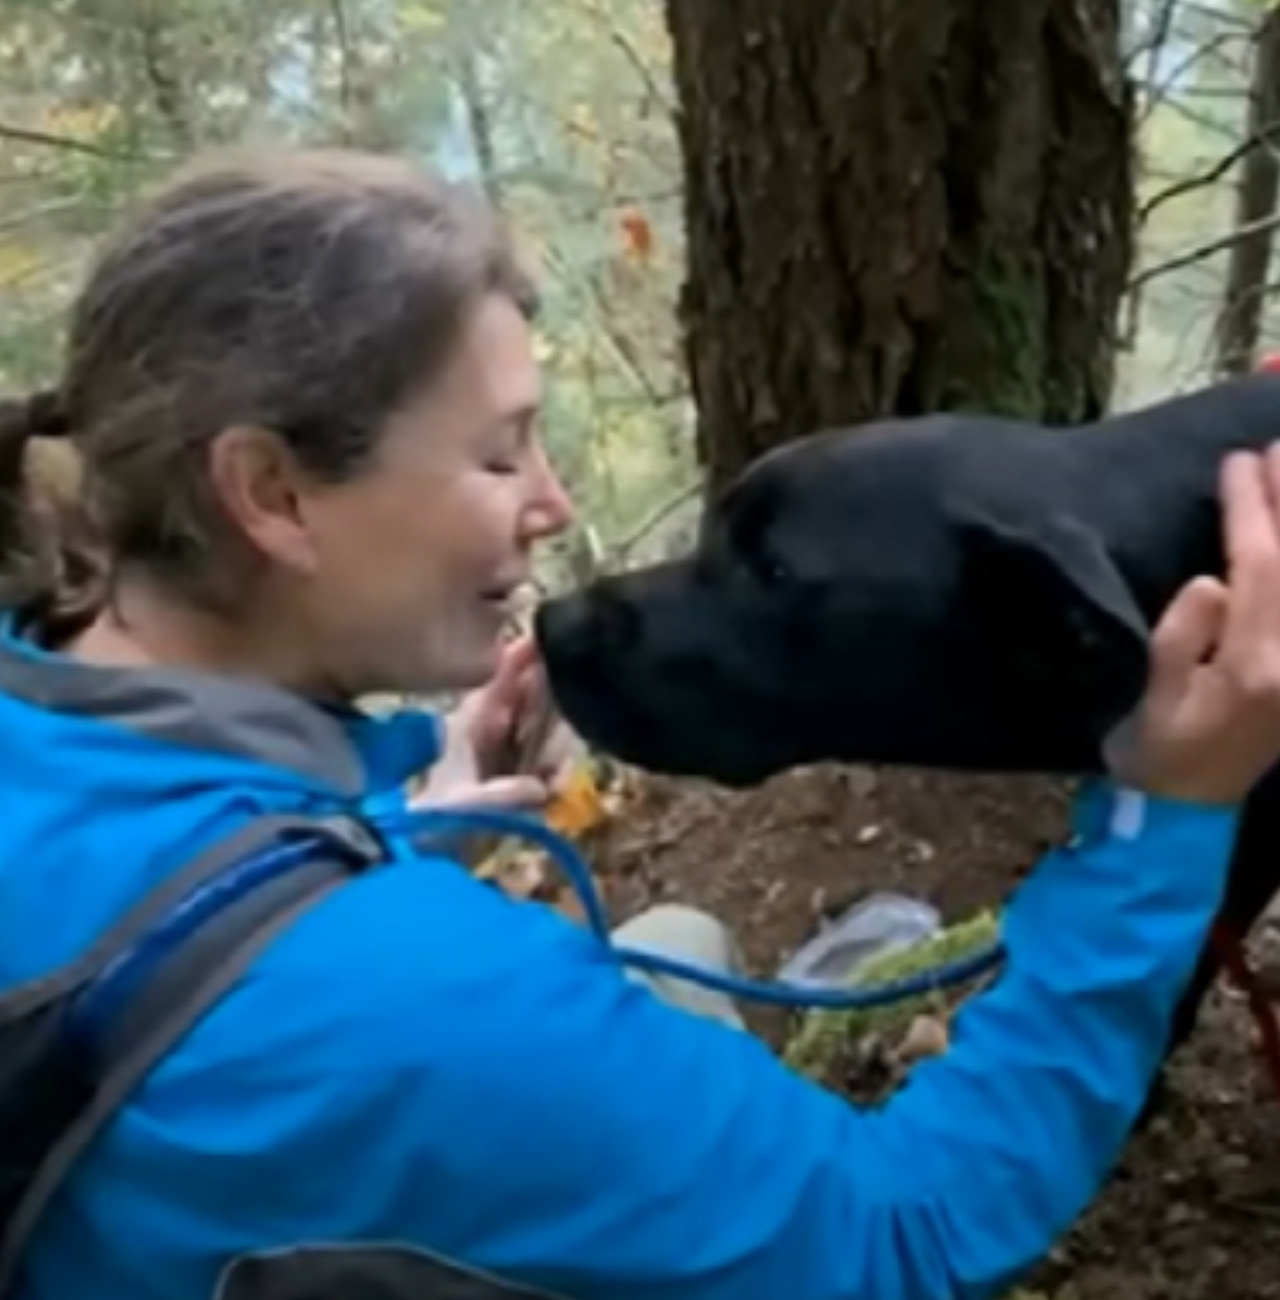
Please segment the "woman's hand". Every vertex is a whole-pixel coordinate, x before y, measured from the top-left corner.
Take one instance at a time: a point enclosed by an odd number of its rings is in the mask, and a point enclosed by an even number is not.
[[[506,646],[497,672],[489,682],[464,698],[446,720],[446,745],[440,760],[432,769],[423,788],[412,800],[413,807],[479,806],[533,810],[542,808],[556,791],[580,745],[567,726],[554,714],[532,637],[524,636]]]
[[[1187,584],[1167,610],[1152,635],[1150,683],[1141,706],[1107,741],[1108,764],[1117,780],[1155,795],[1198,803],[1231,805],[1239,803],[1280,756],[1280,444],[1264,455],[1232,454],[1224,463],[1221,481],[1227,581],[1201,577]]]

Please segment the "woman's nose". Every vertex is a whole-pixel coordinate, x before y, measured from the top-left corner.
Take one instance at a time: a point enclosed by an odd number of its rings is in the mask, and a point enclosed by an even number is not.
[[[526,530],[530,539],[539,539],[555,535],[568,529],[572,525],[575,515],[574,506],[566,488],[552,466],[544,451],[539,451],[538,478],[537,486],[526,512]]]

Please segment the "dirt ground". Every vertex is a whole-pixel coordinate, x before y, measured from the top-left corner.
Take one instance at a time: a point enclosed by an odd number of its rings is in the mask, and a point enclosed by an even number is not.
[[[736,926],[753,971],[770,974],[828,916],[875,888],[897,889],[931,901],[951,923],[1000,900],[1039,853],[1062,836],[1066,793],[1049,782],[813,768],[745,794],[732,794],[684,782],[645,781],[634,806],[605,830],[591,852],[615,914],[620,918],[649,901],[665,897],[707,906]],[[1167,1101],[1148,1132],[1136,1141],[1103,1197],[1031,1282],[1032,1292],[1059,1300],[1257,1300],[1280,1295],[1280,1103],[1266,1085],[1252,1047],[1251,1027],[1236,994],[1224,989],[1211,1000],[1197,1033],[1171,1068]],[[752,1023],[776,1045],[784,1042],[791,1026],[774,1012]]]

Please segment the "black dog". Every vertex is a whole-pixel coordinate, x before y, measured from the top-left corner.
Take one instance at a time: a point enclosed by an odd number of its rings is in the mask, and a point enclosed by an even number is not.
[[[680,561],[609,578],[541,607],[535,626],[555,700],[573,726],[599,747],[644,768],[743,786],[799,764],[828,760],[978,771],[1084,774],[1099,771],[1102,738],[1138,700],[1146,683],[1148,630],[1188,578],[1223,571],[1217,477],[1226,452],[1280,440],[1280,376],[1258,374],[1084,427],[1061,429],[977,415],[944,415],[831,431],[788,445],[760,460],[709,511],[695,553]],[[1280,767],[1253,792],[1240,831],[1223,921],[1243,935],[1280,885]],[[1209,950],[1178,1016],[1173,1046],[1186,1036],[1218,964]]]

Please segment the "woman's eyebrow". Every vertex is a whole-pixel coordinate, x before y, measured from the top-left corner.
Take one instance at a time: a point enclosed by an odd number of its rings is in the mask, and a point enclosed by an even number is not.
[[[494,421],[492,427],[495,432],[501,432],[513,427],[522,431],[530,427],[540,413],[541,408],[539,403],[534,402],[523,404],[499,415]]]

